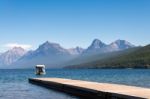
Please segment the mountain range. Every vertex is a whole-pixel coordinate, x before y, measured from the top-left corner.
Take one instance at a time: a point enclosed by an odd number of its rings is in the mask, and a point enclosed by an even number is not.
[[[93,40],[92,44],[82,53],[90,54],[91,52],[91,54],[96,53],[106,53],[116,51],[124,50],[130,48],[134,47],[136,46],[132,44],[127,41],[123,40],[117,40],[113,42],[112,43],[107,45],[107,44],[104,43],[98,39],[94,39],[96,40]]]
[[[72,65],[68,66],[65,67],[68,68],[145,68],[143,69],[148,68],[150,68],[150,45],[146,45],[148,46],[140,47],[136,47],[129,49],[115,52],[107,53],[100,54],[87,57],[85,58],[84,56],[84,60],[85,60],[87,61],[81,62],[77,62]]]
[[[39,46],[36,50],[32,51],[26,51],[23,49],[19,47],[16,47],[5,52],[1,54],[0,55],[0,67],[3,68],[33,68],[35,65],[40,64],[44,64],[49,68],[61,68],[67,65],[71,65],[70,64],[71,61],[81,57],[89,56],[94,55],[105,53],[115,52],[118,51],[125,50],[130,48],[134,48],[135,46],[127,41],[123,40],[117,40],[113,42],[110,44],[106,44],[101,41],[98,39],[94,39],[90,46],[88,48],[84,49],[80,47],[77,47],[68,49],[64,48],[58,44],[56,43],[52,43],[48,41],[47,41]]]

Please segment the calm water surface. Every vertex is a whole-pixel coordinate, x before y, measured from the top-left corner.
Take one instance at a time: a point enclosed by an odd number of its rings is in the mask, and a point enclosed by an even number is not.
[[[43,76],[38,76],[34,75],[34,70],[0,70],[0,99],[77,99],[77,97],[66,95],[68,94],[61,93],[51,90],[39,86],[33,85],[28,83],[28,78],[35,77],[57,77],[64,78],[79,79],[83,80],[99,82],[116,83],[121,84],[138,86],[143,87],[149,87],[150,89],[150,70],[142,69],[134,70],[126,69],[122,70],[116,69],[106,69],[108,70],[102,69],[87,69],[79,70],[81,69],[76,70],[56,69],[52,70],[46,70],[47,74]]]

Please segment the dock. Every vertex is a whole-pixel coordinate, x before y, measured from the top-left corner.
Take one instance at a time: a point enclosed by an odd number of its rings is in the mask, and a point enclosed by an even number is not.
[[[103,83],[93,82],[78,80],[67,79],[57,78],[29,78],[29,82],[33,84],[34,84],[48,88],[58,91],[62,92],[76,96],[77,96],[83,99],[150,99],[150,90],[149,88],[145,88],[132,86],[123,85],[115,84]]]

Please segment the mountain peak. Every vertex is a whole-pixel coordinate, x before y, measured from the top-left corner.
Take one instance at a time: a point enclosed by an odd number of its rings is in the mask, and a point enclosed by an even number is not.
[[[46,49],[55,48],[60,48],[60,45],[56,43],[52,43],[48,41],[47,41],[38,47],[41,49],[45,49],[46,51]]]
[[[26,50],[21,47],[14,47],[11,49],[9,50],[16,51],[20,51],[18,50],[23,51],[24,51]]]
[[[98,39],[94,39],[92,43],[98,43],[102,42],[102,41]]]
[[[94,48],[98,49],[106,46],[106,44],[102,42],[102,41],[98,39],[94,39],[90,47],[88,48],[92,48],[96,49]]]
[[[67,50],[62,47],[58,44],[56,43],[52,43],[48,41],[46,41],[46,42],[39,46],[39,48],[35,51],[38,53],[48,54],[46,55],[51,54],[53,53],[54,54],[62,54],[60,53],[64,54],[62,53],[67,53]]]
[[[42,44],[39,46],[46,46],[51,44],[49,43],[51,42],[47,41]]]
[[[3,62],[0,62],[4,65],[9,65],[15,62],[24,55],[26,54],[26,52],[23,48],[19,47],[15,47],[11,49],[0,55],[0,60]]]
[[[121,40],[119,39],[110,44],[113,48],[124,49],[126,49],[131,48],[136,46],[134,45],[129,42],[125,40]]]
[[[102,41],[96,38],[93,40],[93,42],[98,41]]]
[[[129,41],[119,39],[114,42],[119,43],[124,43]]]
[[[129,42],[125,40],[121,40],[119,39],[114,42],[115,43],[119,45],[124,44],[125,45],[129,45],[134,47],[134,45]]]
[[[92,43],[83,53],[94,53],[103,48],[107,46],[107,45],[100,40],[98,39],[94,39]]]
[[[43,44],[49,44],[51,42],[47,41]]]

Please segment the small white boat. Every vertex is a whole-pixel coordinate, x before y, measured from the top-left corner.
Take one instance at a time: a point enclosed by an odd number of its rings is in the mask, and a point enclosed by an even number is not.
[[[46,74],[45,69],[45,65],[36,65],[36,73],[35,71],[36,75],[42,75]]]

